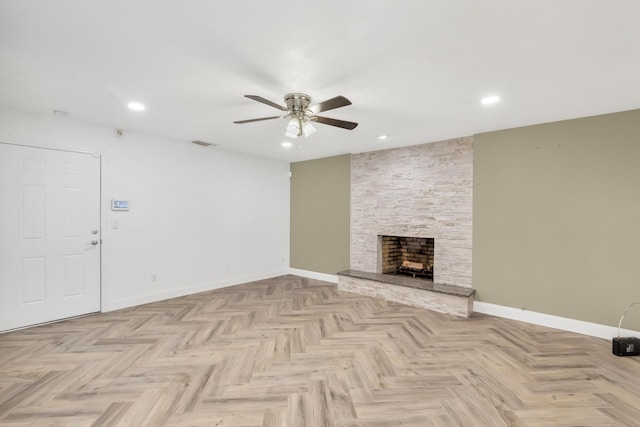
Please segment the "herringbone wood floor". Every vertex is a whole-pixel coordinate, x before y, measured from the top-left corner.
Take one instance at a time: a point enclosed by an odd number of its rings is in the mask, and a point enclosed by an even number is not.
[[[640,359],[613,357],[608,341],[487,316],[462,319],[339,291],[332,284],[291,276],[286,276],[0,335],[0,426],[292,426],[508,426],[573,425],[623,426],[640,425]]]

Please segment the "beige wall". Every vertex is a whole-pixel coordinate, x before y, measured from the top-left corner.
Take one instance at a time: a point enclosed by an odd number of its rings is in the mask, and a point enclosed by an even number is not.
[[[335,157],[291,163],[291,226],[290,259],[291,267],[317,272],[332,274],[349,268],[349,232],[350,210],[350,154]]]
[[[608,325],[616,326],[623,309],[631,302],[640,300],[640,110],[480,134],[473,136],[473,287],[477,290],[476,299],[480,301]],[[291,164],[291,267],[332,274],[349,267],[349,195],[350,155]],[[624,327],[640,331],[640,307],[634,307],[625,320]]]
[[[603,324],[616,326],[622,311],[631,302],[640,300],[640,110],[474,135],[473,274],[473,287],[477,289],[476,300]],[[623,327],[640,331],[640,315],[631,312]]]

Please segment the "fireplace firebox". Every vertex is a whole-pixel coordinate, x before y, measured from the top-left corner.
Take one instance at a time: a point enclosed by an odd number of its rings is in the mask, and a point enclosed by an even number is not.
[[[378,235],[378,273],[398,275],[404,275],[433,281],[434,257],[434,239],[417,237]]]

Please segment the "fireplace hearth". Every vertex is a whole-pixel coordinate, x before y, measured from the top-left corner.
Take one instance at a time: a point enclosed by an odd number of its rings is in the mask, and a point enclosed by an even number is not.
[[[403,275],[433,281],[434,259],[434,239],[408,236],[396,236],[378,235],[378,273],[396,275]]]

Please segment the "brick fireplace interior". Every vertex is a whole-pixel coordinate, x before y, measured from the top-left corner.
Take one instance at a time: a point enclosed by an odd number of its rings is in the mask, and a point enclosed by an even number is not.
[[[378,273],[399,275],[399,274],[433,281],[434,252],[434,238],[429,238],[378,235]]]

